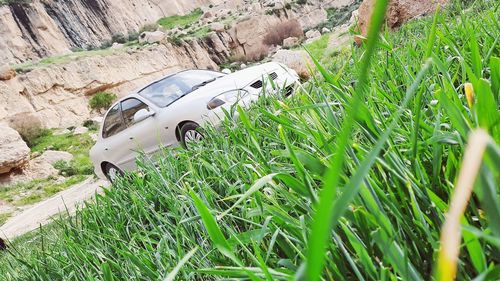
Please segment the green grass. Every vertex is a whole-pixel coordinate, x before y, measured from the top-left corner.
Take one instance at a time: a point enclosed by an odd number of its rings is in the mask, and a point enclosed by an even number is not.
[[[23,73],[28,72],[36,68],[48,66],[53,65],[62,64],[79,59],[80,58],[94,56],[107,56],[112,54],[116,52],[121,52],[127,49],[126,48],[115,50],[108,48],[109,49],[97,50],[87,50],[89,51],[84,50],[67,54],[48,57],[42,59],[38,61],[28,62],[20,64],[10,66],[18,72]]]
[[[0,225],[2,225],[10,218],[12,214],[11,212],[6,212],[8,213],[1,213],[0,216]]]
[[[74,135],[71,133],[60,135],[54,135],[52,130],[52,133],[41,137],[35,140],[31,150],[35,152],[43,153],[43,151],[48,150],[65,151],[71,153],[75,158],[69,163],[76,170],[76,174],[87,175],[93,175],[93,165],[89,157],[89,151],[94,143],[89,134],[91,133],[95,133],[95,131],[89,131],[89,133],[78,135]]]
[[[435,22],[429,17],[410,22],[394,33],[383,33],[376,44],[377,29],[370,33],[368,43],[324,67],[317,65],[323,76],[315,78],[290,99],[271,97],[263,98],[250,110],[235,108],[240,118],[227,118],[220,129],[205,128],[205,141],[189,150],[166,150],[157,167],[145,159],[140,162],[140,172],[120,181],[73,217],[59,220],[54,225],[58,235],[34,236],[39,240],[46,236],[43,245],[37,243],[26,246],[23,241],[15,242],[12,247],[25,249],[19,252],[13,250],[0,258],[0,274],[6,280],[100,279],[105,280],[171,280],[175,274],[179,280],[434,280],[448,269],[436,263],[441,243],[441,231],[451,199],[456,190],[458,177],[470,132],[483,128],[491,137],[473,193],[461,221],[463,238],[457,262],[457,280],[498,280],[500,268],[500,193],[498,181],[500,177],[500,122],[498,98],[500,86],[499,15],[496,1],[475,1],[464,15],[455,5],[437,15]],[[475,90],[475,102],[471,109],[464,96],[464,83],[472,83]]]
[[[305,44],[304,47],[310,52],[311,56],[319,59],[323,60],[325,56],[327,56],[326,52],[328,48],[328,44],[329,44],[331,34],[323,34],[320,38],[308,44]]]
[[[43,179],[39,179],[28,182],[15,184],[3,187],[0,190],[0,199],[9,203],[15,206],[21,206],[30,205],[41,201],[65,189],[86,179],[86,176],[82,175],[77,175],[66,178],[60,183],[56,178],[50,177]]]
[[[178,15],[166,17],[161,18],[157,23],[167,29],[172,29],[176,27],[185,28],[199,20],[203,14],[202,10],[201,9],[197,9],[195,10],[189,14],[180,16]]]

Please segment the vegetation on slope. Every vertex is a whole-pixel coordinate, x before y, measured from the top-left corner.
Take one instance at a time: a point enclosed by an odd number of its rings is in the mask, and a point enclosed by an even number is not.
[[[164,17],[158,20],[158,24],[162,26],[168,30],[168,29],[172,29],[178,27],[183,28],[187,27],[196,22],[200,19],[203,14],[203,12],[201,9],[197,9],[192,12],[186,15],[176,15],[172,16]]]
[[[461,219],[463,240],[456,265],[457,280],[495,280],[499,278],[500,237],[499,160],[500,125],[498,107],[500,76],[498,6],[495,1],[475,1],[465,13],[462,7],[454,7],[437,15],[409,23],[393,34],[384,34],[375,45],[376,29],[370,34],[368,43],[325,69],[320,67],[324,80],[317,78],[290,99],[263,98],[253,109],[246,112],[238,108],[239,119],[226,119],[221,129],[206,128],[206,141],[191,150],[167,151],[157,167],[146,158],[141,163],[141,174],[130,175],[71,218],[60,220],[56,231],[30,246],[13,247],[2,258],[0,273],[6,279],[39,279],[172,280],[176,275],[181,280],[219,279],[224,277],[257,280],[313,280],[321,277],[328,280],[430,280],[435,272],[441,280],[452,280],[455,262],[444,259],[436,265],[441,243],[440,233],[456,184],[469,134],[481,127],[491,136],[472,196]],[[471,95],[469,81],[476,94]]]

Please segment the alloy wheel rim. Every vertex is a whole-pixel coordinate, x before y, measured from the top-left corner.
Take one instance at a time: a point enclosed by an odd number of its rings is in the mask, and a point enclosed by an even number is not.
[[[202,140],[203,138],[203,136],[198,131],[194,130],[190,130],[186,132],[185,135],[184,139],[186,143],[198,142]]]
[[[118,175],[118,173],[117,169],[112,167],[112,168],[109,169],[108,174],[111,182],[113,182],[117,179]]]

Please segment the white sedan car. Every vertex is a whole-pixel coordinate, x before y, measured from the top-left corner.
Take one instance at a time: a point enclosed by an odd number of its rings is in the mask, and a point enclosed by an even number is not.
[[[96,143],[89,153],[95,168],[95,172],[99,177],[114,181],[119,175],[136,169],[136,160],[140,152],[149,155],[153,155],[165,147],[173,147],[181,144],[186,147],[188,143],[201,140],[203,136],[197,128],[208,123],[217,126],[225,115],[223,109],[228,110],[234,105],[238,104],[243,107],[247,107],[260,96],[262,92],[292,94],[295,88],[299,83],[299,78],[296,72],[279,63],[266,63],[229,74],[206,70],[188,70],[164,77],[121,99],[110,107],[105,115],[102,127]],[[278,86],[280,90],[273,89],[272,85]]]

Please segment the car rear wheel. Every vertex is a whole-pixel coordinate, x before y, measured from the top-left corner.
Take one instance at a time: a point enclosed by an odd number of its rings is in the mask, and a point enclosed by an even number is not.
[[[123,176],[124,173],[119,168],[114,165],[110,163],[107,163],[105,166],[105,174],[108,180],[112,183],[114,183],[117,179],[119,177]]]
[[[184,124],[180,130],[181,143],[184,147],[185,148],[189,148],[189,145],[200,141],[204,138],[203,134],[199,131],[199,125],[193,122],[189,122],[185,124]]]

